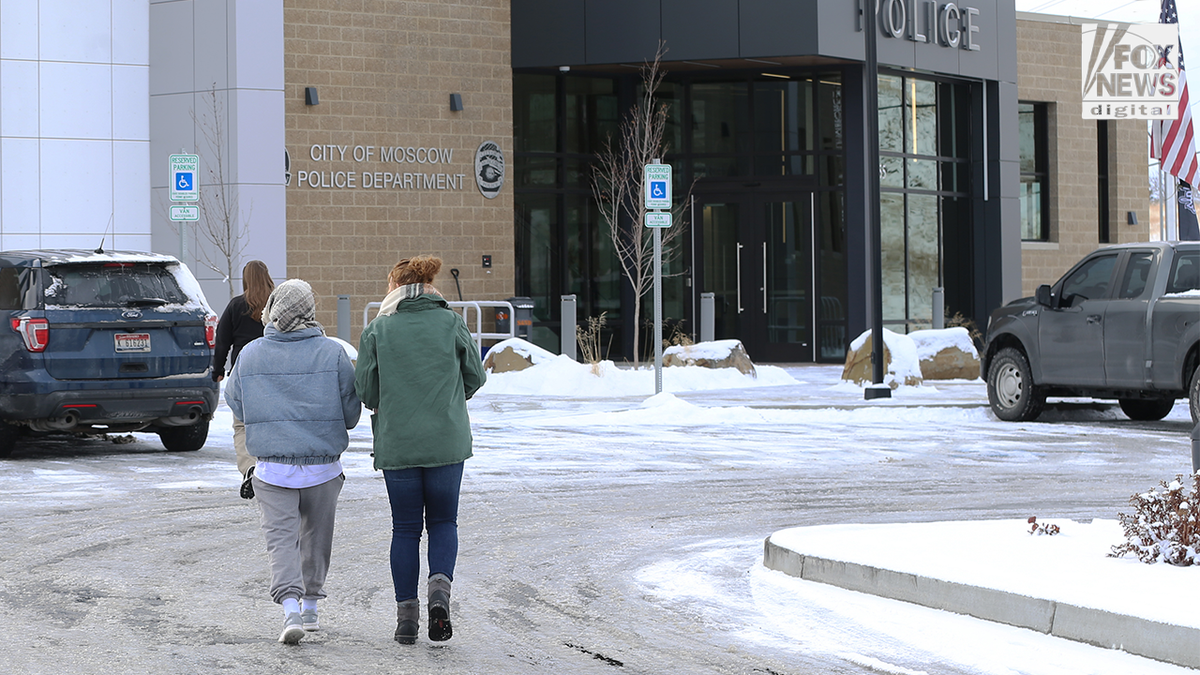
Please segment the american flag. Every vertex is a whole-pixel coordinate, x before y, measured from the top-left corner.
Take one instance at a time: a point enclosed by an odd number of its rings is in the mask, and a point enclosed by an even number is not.
[[[1164,170],[1191,185],[1196,185],[1200,177],[1200,163],[1197,159],[1196,155],[1189,97],[1184,66],[1182,44],[1180,43],[1178,61],[1178,83],[1180,92],[1179,115],[1175,120],[1157,120],[1151,124],[1151,157],[1160,160]],[[1175,0],[1162,0],[1160,19],[1160,23],[1178,24],[1178,15]]]

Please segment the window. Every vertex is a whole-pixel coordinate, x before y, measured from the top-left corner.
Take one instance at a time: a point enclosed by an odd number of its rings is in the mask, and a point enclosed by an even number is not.
[[[1167,289],[1167,293],[1180,293],[1200,289],[1200,251],[1178,252],[1173,262],[1169,285]]]
[[[1066,305],[1073,306],[1084,300],[1092,300],[1104,298],[1107,294],[1117,259],[1117,255],[1106,255],[1092,258],[1086,261],[1079,267],[1063,282],[1062,297]]]
[[[22,308],[24,294],[20,278],[23,268],[13,267],[0,268],[0,310],[14,310]]]
[[[1045,241],[1049,239],[1048,160],[1047,116],[1048,105],[1043,103],[1019,103],[1018,110],[1020,154],[1020,196],[1022,239],[1026,241]]]
[[[167,304],[185,304],[188,299],[169,270],[162,266],[142,263],[109,263],[101,265],[59,265],[50,269],[52,284],[45,290],[47,305],[87,307],[149,307]]]
[[[1137,299],[1145,292],[1150,271],[1153,265],[1154,256],[1153,252],[1135,252],[1130,255],[1117,296],[1121,299]]]
[[[941,244],[945,233],[954,239],[969,229],[969,220],[954,201],[969,196],[969,145],[963,136],[968,126],[969,86],[890,73],[879,75],[880,213],[884,323],[901,332],[931,326],[933,321],[933,288],[942,286],[944,267],[952,272],[959,264],[958,260],[946,261]],[[961,295],[950,299],[951,312],[968,309]]]

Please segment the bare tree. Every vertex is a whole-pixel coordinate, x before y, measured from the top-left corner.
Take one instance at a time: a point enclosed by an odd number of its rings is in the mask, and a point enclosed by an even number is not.
[[[609,225],[609,234],[622,269],[632,286],[635,300],[633,318],[634,364],[640,361],[640,320],[643,297],[653,288],[653,232],[644,226],[646,210],[644,203],[644,166],[663,157],[669,149],[664,137],[669,111],[669,104],[656,102],[656,94],[665,73],[661,67],[661,60],[667,49],[661,42],[652,63],[642,64],[643,85],[640,97],[621,122],[616,138],[608,137],[602,152],[598,154],[592,180],[592,189],[601,217]],[[672,212],[672,226],[661,232],[664,265],[680,255],[681,249],[671,245],[686,229],[685,214],[691,191],[690,187],[682,200],[677,200]]]
[[[230,297],[236,295],[233,279],[236,267],[247,245],[250,211],[243,217],[240,211],[237,192],[226,180],[226,156],[227,142],[224,106],[218,96],[215,83],[204,96],[208,111],[199,119],[193,109],[190,115],[209,148],[203,164],[207,182],[201,182],[199,205],[200,218],[195,229],[209,246],[198,246],[197,257],[199,262],[223,277],[229,288]]]

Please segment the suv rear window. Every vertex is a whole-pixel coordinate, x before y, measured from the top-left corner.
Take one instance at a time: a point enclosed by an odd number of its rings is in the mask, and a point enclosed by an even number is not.
[[[167,304],[185,304],[188,300],[172,273],[162,265],[146,263],[107,263],[95,265],[59,265],[48,268],[51,284],[45,289],[46,305],[82,307],[156,306]]]

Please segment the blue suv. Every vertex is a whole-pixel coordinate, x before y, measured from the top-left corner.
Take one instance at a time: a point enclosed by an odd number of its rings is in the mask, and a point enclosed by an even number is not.
[[[217,406],[219,386],[213,379],[211,369],[217,318],[207,304],[197,282],[187,267],[171,256],[150,253],[71,250],[0,251],[0,347],[0,457],[8,456],[22,434],[62,432],[91,434],[155,431],[168,451],[196,451],[206,443],[211,416]]]

